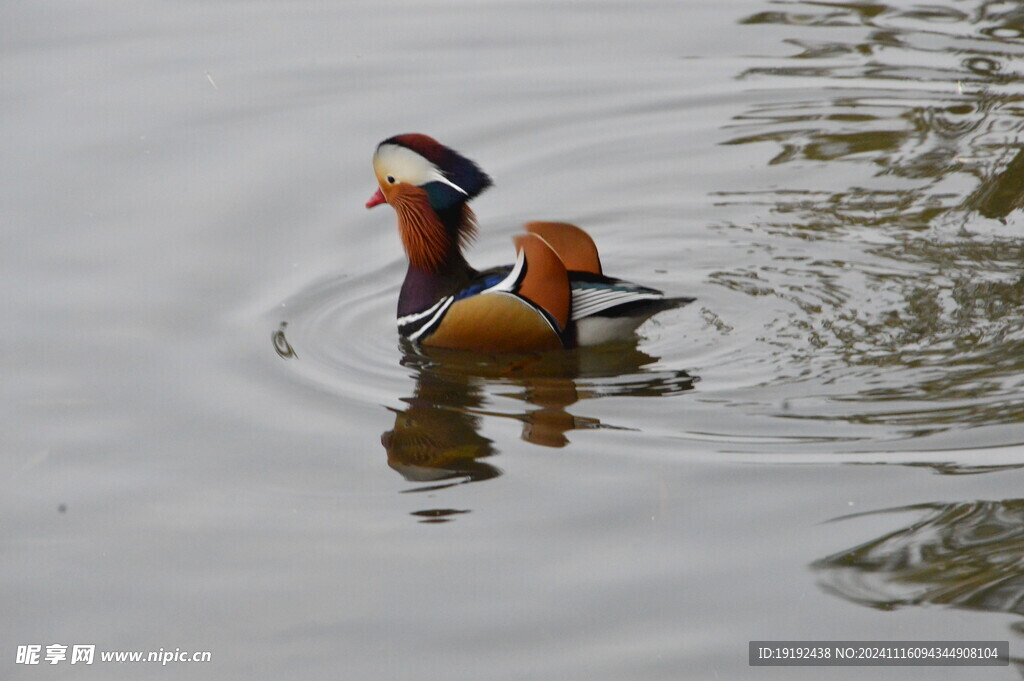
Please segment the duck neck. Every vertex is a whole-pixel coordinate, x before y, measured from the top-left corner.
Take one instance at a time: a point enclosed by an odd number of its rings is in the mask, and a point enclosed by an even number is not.
[[[472,211],[463,204],[439,211],[421,205],[398,210],[400,233],[410,262],[399,298],[398,317],[426,309],[445,296],[451,295],[465,286],[476,273],[463,256],[461,247],[471,238],[475,228]]]
[[[445,296],[451,295],[466,285],[472,277],[473,270],[460,255],[459,262],[440,270],[424,270],[410,264],[403,283],[398,303],[398,316],[403,316],[427,309]]]

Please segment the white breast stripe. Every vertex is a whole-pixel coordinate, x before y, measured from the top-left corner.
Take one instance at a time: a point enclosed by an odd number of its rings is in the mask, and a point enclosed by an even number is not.
[[[413,341],[418,341],[419,339],[426,331],[431,330],[451,305],[454,299],[450,297],[445,298],[441,307],[431,319],[425,323],[414,333],[409,336],[409,339]]]
[[[397,323],[400,327],[413,322],[430,315],[437,310],[437,308],[444,304],[451,297],[447,297],[440,300],[428,309],[406,315],[397,319]]]

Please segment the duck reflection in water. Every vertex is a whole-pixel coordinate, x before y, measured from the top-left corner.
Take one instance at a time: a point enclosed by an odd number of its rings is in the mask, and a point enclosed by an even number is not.
[[[478,432],[485,417],[504,418],[522,421],[521,438],[531,444],[547,447],[563,447],[569,444],[568,431],[587,428],[616,428],[597,419],[572,414],[566,410],[577,402],[602,396],[662,396],[691,390],[697,379],[685,371],[655,370],[648,368],[659,360],[639,349],[635,341],[620,345],[525,355],[496,356],[420,347],[404,342],[402,365],[412,370],[416,383],[413,394],[401,400],[409,406],[396,412],[395,426],[380,436],[391,466],[409,481],[435,483],[426,490],[496,477],[501,471],[485,459],[499,453],[492,441]],[[504,413],[490,407],[488,392],[525,402],[523,409]]]
[[[924,504],[870,513],[912,513],[918,521],[860,545],[824,558],[814,563],[822,585],[827,591],[855,603],[884,610],[923,605],[943,605],[972,610],[1024,615],[1024,499]],[[1013,627],[1024,635],[1024,622]],[[869,514],[855,514],[838,520],[861,517]],[[1013,658],[1014,663],[1021,667],[1023,661]]]

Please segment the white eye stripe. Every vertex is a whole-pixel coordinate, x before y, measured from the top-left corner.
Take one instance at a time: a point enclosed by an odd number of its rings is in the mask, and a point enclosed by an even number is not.
[[[449,186],[461,193],[468,196],[468,192],[449,180],[438,167],[421,155],[404,146],[392,144],[384,144],[379,146],[374,158],[374,166],[378,173],[393,177],[400,181],[419,186],[435,181],[440,182]]]

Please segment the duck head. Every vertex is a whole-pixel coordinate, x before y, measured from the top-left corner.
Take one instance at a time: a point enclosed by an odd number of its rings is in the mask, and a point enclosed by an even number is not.
[[[440,212],[466,202],[478,195],[492,184],[490,177],[479,168],[475,163],[426,135],[413,133],[394,136],[385,140],[378,145],[372,164],[380,187],[367,202],[365,207],[370,208],[385,202],[394,205],[393,198],[415,187],[424,192],[433,210]]]
[[[368,209],[386,202],[394,208],[398,216],[399,232],[411,265],[418,270],[437,272],[447,267],[466,267],[460,251],[475,237],[476,228],[475,217],[466,203],[491,185],[491,179],[474,163],[455,151],[422,134],[403,134],[386,139],[378,145],[372,164],[380,187],[366,203]]]

